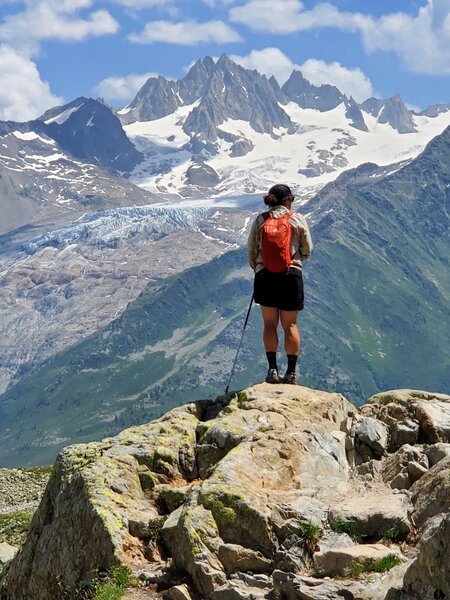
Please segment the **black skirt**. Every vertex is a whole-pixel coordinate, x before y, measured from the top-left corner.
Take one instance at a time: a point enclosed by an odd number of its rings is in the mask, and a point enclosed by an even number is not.
[[[304,304],[304,296],[302,270],[291,267],[287,273],[273,273],[263,269],[255,274],[254,285],[254,299],[255,303],[268,307],[272,307],[287,311],[299,311],[303,310]]]

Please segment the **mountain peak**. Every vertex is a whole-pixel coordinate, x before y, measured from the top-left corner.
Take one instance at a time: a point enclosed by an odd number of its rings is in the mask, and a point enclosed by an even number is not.
[[[412,133],[417,131],[413,118],[413,111],[409,110],[404,103],[400,95],[397,93],[390,98],[385,100],[372,97],[363,102],[360,106],[363,110],[367,112],[376,118],[379,123],[386,123],[390,125],[400,133]]]
[[[333,109],[344,101],[345,97],[336,87],[328,84],[317,86],[310,83],[299,70],[294,70],[289,78],[281,89],[288,99],[295,102],[302,108],[307,108],[316,109],[323,112]]]
[[[110,169],[122,172],[129,172],[141,158],[141,155],[127,137],[117,116],[106,105],[91,98],[79,97],[70,103],[46,112],[39,120],[43,123],[45,133],[56,141],[60,147],[74,156],[95,164],[100,164]]]
[[[233,66],[238,66],[238,64],[231,59],[226,53],[222,53],[216,63],[217,68],[218,67],[222,67],[223,65],[227,65],[228,67]]]

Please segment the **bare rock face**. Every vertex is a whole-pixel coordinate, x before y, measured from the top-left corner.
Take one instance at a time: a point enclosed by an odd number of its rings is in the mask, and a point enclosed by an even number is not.
[[[215,170],[207,164],[203,163],[195,163],[190,166],[186,172],[186,179],[187,183],[197,186],[204,187],[214,187],[220,180],[219,176]]]
[[[57,600],[88,583],[97,569],[107,569],[116,564],[125,564],[141,579],[159,583],[165,598],[200,598],[208,600],[287,598],[292,599],[357,598],[363,600],[445,598],[450,586],[447,561],[449,533],[448,506],[449,459],[445,443],[402,447],[392,454],[387,451],[392,427],[374,416],[384,403],[366,405],[360,412],[340,395],[294,386],[260,384],[238,393],[176,408],[157,421],[127,430],[101,442],[68,447],[61,452],[26,541],[15,559],[7,564],[0,581],[0,600]],[[379,442],[372,459],[355,466],[351,458],[356,436],[368,431],[381,433],[366,439]],[[416,402],[426,402],[426,392],[399,392],[396,397],[413,399],[403,405],[409,419],[420,428]],[[392,481],[404,471],[410,479],[408,489],[393,488]],[[443,412],[449,397],[431,398],[435,409]],[[173,572],[185,573],[184,583],[173,580]],[[389,562],[389,574],[383,574],[384,561]]]
[[[404,424],[414,422],[418,428],[418,434],[419,440],[431,444],[450,441],[450,396],[443,394],[412,390],[395,390],[374,395],[369,399],[367,410],[376,415],[381,414],[396,418],[395,414],[400,416],[400,421]],[[385,421],[386,416],[380,418]]]
[[[407,571],[404,578],[404,586],[401,594],[391,595],[392,600],[406,598],[419,598],[423,599],[432,598],[444,599],[449,597],[450,593],[449,564],[450,540],[450,516],[448,512],[433,519],[423,536],[417,558]]]

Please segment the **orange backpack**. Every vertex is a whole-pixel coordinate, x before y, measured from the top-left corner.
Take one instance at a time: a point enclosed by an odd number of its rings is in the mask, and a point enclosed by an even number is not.
[[[292,216],[293,212],[288,212],[278,219],[271,216],[270,212],[266,212],[262,214],[264,221],[261,232],[262,246],[262,254],[265,268],[269,271],[277,273],[286,272],[292,264],[291,247],[291,227],[289,220]]]

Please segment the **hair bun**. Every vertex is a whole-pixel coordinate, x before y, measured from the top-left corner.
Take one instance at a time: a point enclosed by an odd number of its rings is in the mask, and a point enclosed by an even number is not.
[[[268,206],[275,206],[279,204],[279,199],[273,194],[268,194],[264,196],[264,203]]]

